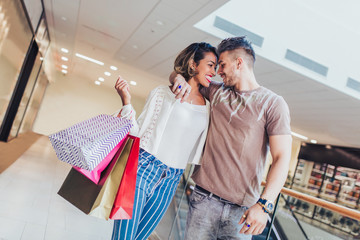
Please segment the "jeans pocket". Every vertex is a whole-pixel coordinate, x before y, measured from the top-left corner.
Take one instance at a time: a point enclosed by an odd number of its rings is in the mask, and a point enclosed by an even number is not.
[[[200,193],[195,190],[194,190],[191,195],[190,198],[190,202],[191,204],[195,204],[203,202],[207,197],[206,195]]]
[[[152,161],[152,160],[151,156],[143,154],[140,154],[139,156],[138,165],[144,167],[148,166]]]
[[[249,208],[250,207],[244,206],[239,206],[244,212],[248,210]]]
[[[141,159],[143,160],[138,162],[139,167],[143,167],[143,168],[149,165],[149,163],[150,163],[148,159]]]

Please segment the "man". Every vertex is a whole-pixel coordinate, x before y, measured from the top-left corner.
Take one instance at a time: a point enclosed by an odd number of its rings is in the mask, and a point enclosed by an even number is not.
[[[291,152],[291,142],[290,119],[288,107],[284,99],[257,83],[254,73],[255,54],[250,42],[244,37],[236,37],[223,40],[218,46],[219,60],[218,74],[222,77],[223,83],[212,82],[209,87],[201,90],[202,94],[209,100],[211,105],[210,122],[206,143],[203,154],[201,165],[196,167],[192,177],[196,184],[195,188],[190,198],[190,207],[187,222],[186,239],[206,240],[227,239],[251,239],[251,235],[256,235],[262,233],[268,218],[268,213],[272,211],[273,204],[283,185],[287,176]],[[170,81],[174,83],[173,92],[179,97],[185,98],[190,88],[181,76],[173,73],[170,77]],[[273,161],[264,190],[260,196],[261,183],[268,148],[269,146]]]

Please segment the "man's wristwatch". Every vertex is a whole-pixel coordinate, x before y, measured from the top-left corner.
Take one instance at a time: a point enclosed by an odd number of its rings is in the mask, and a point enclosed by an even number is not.
[[[272,213],[274,210],[274,203],[272,201],[262,198],[258,198],[260,199],[256,202],[261,206],[262,206],[262,210],[263,209],[265,213]]]

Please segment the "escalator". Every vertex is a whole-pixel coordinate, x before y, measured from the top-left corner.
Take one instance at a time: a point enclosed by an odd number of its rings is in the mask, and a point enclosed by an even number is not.
[[[269,215],[268,223],[262,234],[251,237],[254,240],[299,240],[318,239],[335,240],[348,239],[346,240],[360,239],[358,216],[353,219],[334,211],[326,210],[315,204],[304,201],[304,197],[301,197],[301,200],[296,197],[280,194],[277,201],[274,212],[275,216]],[[166,240],[183,240],[186,226],[186,221],[189,204],[189,197],[192,191],[194,185],[189,177],[193,169],[186,169],[175,195],[169,208],[164,217],[158,226],[155,231],[159,239]]]

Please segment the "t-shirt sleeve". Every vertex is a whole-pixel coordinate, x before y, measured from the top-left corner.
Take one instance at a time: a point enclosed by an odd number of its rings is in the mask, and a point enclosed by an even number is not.
[[[209,102],[211,97],[214,93],[222,84],[218,82],[212,81],[209,86],[210,87],[202,87],[200,88],[200,92]]]
[[[267,118],[266,129],[268,136],[275,135],[290,135],[291,133],[290,122],[290,114],[288,105],[282,97],[278,96],[274,102],[272,103],[267,112]]]

